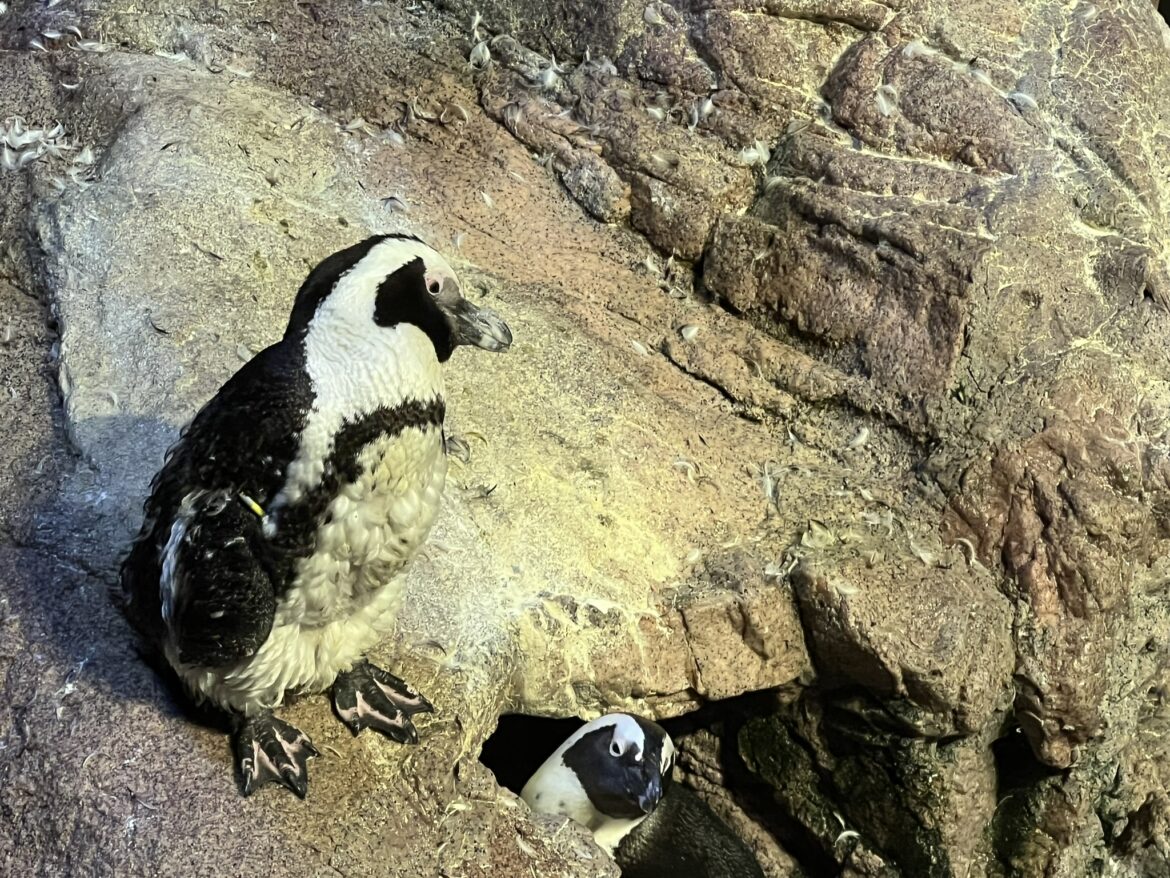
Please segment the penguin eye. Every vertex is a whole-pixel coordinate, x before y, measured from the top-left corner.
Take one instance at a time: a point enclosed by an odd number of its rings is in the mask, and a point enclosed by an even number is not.
[[[428,291],[433,295],[438,295],[441,288],[440,284],[438,280],[431,280],[428,286]]]
[[[622,748],[618,742],[614,741],[610,747],[610,751],[613,756],[618,757],[622,756]]]

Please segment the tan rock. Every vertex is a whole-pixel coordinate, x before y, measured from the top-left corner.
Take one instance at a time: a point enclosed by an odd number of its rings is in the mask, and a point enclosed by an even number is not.
[[[1151,4],[780,2],[606,2],[583,17],[576,2],[443,0],[446,12],[373,4],[219,4],[215,11],[149,0],[134,9],[91,3],[77,21],[99,51],[81,51],[70,37],[30,51],[27,39],[66,21],[61,9],[13,3],[0,38],[4,110],[93,149],[94,165],[41,154],[19,174],[0,172],[0,337],[6,386],[17,405],[0,430],[2,536],[1,608],[0,809],[16,832],[0,840],[5,873],[217,874],[253,866],[279,874],[386,871],[402,874],[613,874],[583,831],[533,819],[474,759],[501,710],[584,715],[621,707],[664,718],[752,689],[784,686],[786,696],[737,748],[776,789],[780,821],[740,823],[754,839],[785,826],[806,840],[801,865],[859,875],[916,874],[1157,874],[1165,865],[1165,691],[1170,691],[1166,543],[1167,290],[1167,29]],[[454,474],[434,544],[411,572],[399,636],[379,653],[437,701],[419,749],[345,737],[317,698],[289,710],[326,750],[306,805],[233,794],[222,737],[181,715],[136,656],[103,594],[157,458],[180,424],[249,354],[277,336],[306,265],[372,229],[413,228],[459,257],[468,288],[492,297],[517,330],[516,350],[492,361],[457,355],[450,374],[451,429],[473,437],[471,464]],[[71,461],[50,414],[39,364],[52,345],[21,288],[56,305],[65,431],[87,461]],[[468,70],[475,10],[493,63]]]

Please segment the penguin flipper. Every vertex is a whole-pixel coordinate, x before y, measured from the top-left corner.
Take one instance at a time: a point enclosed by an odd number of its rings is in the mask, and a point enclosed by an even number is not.
[[[122,565],[117,601],[134,628],[151,647],[160,647],[171,638],[163,611],[169,594],[164,568],[168,543],[177,520],[192,511],[184,508],[193,497],[240,496],[228,488],[240,489],[262,503],[278,494],[285,480],[286,468],[298,453],[300,436],[313,401],[312,383],[304,368],[301,341],[272,344],[243,365],[198,412],[166,452],[164,463],[151,480],[150,493],[143,504],[143,523]],[[258,520],[242,523],[241,533],[257,531]],[[280,584],[287,572],[271,577]],[[259,557],[265,552],[263,545],[254,549]]]
[[[205,493],[194,501],[184,501],[190,512],[181,518],[164,553],[160,589],[164,594],[162,614],[181,663],[213,669],[254,655],[268,638],[275,615],[276,599],[272,572],[274,568],[262,529],[262,518],[253,510],[254,502],[229,489]]]

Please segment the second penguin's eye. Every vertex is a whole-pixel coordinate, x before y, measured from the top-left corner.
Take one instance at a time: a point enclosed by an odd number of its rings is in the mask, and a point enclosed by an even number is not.
[[[610,751],[613,756],[617,757],[622,755],[622,748],[617,742],[613,742],[610,747]]]
[[[437,295],[440,291],[440,284],[438,280],[433,280],[429,283],[428,288],[429,292],[433,295]]]

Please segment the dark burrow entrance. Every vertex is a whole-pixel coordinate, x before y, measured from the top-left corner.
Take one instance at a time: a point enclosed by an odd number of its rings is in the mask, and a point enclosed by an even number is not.
[[[776,693],[759,693],[713,704],[688,714],[659,722],[671,736],[679,753],[674,779],[695,789],[727,824],[754,849],[767,875],[777,874],[779,863],[795,860],[809,878],[839,874],[839,867],[802,825],[791,819],[777,803],[771,787],[747,767],[737,748],[740,728],[751,718],[774,715],[778,705]],[[551,718],[509,713],[499,718],[496,730],[484,743],[479,760],[491,771],[499,784],[518,795],[533,772],[585,721],[577,718]]]
[[[583,720],[576,718],[548,718],[517,714],[507,714],[500,717],[495,731],[484,743],[479,760],[494,773],[497,783],[518,795],[528,779],[558,746],[583,724]]]

